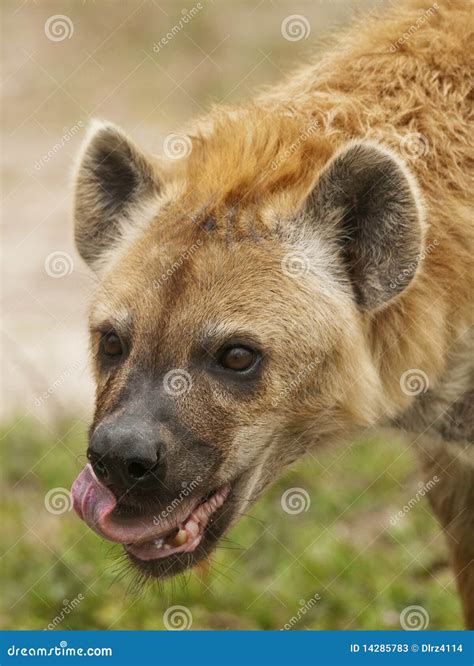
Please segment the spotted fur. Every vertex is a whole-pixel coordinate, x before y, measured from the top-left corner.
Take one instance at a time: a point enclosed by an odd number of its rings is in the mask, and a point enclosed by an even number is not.
[[[363,19],[340,37],[328,55],[290,75],[287,80],[260,93],[251,103],[237,108],[218,107],[189,127],[190,154],[173,164],[141,151],[112,125],[97,126],[85,145],[78,169],[75,216],[78,251],[99,275],[100,285],[91,308],[92,348],[95,359],[101,326],[109,326],[127,340],[130,351],[122,367],[106,372],[96,360],[97,408],[93,428],[120,410],[131,385],[152,387],[157,420],[163,419],[161,381],[170,368],[186,368],[193,380],[193,388],[168,408],[167,422],[176,442],[185,428],[195,440],[213,444],[221,462],[213,471],[216,484],[244,474],[237,506],[242,512],[287,465],[306,452],[375,425],[389,423],[413,432],[427,474],[443,479],[430,493],[431,504],[447,534],[468,626],[474,628],[474,447],[468,442],[472,432],[472,347],[469,343],[472,314],[472,4],[466,0],[439,0],[436,10],[402,44],[399,39],[428,7],[417,0]],[[264,361],[260,375],[251,383],[233,383],[211,374],[207,366],[222,343],[234,336],[252,340],[262,349]],[[410,371],[420,371],[427,385],[415,390],[402,382]],[[294,258],[304,263],[306,271],[291,271]],[[174,474],[188,474],[185,459]]]

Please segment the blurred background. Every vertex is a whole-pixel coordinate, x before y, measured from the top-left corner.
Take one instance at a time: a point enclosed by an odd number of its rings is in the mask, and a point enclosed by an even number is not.
[[[90,118],[104,118],[120,125],[149,152],[161,153],[165,137],[216,103],[230,104],[249,98],[256,86],[273,82],[323,48],[328,34],[350,22],[353,12],[383,6],[383,1],[316,1],[214,0],[188,3],[154,0],[47,1],[5,0],[2,4],[2,219],[2,393],[1,408],[3,491],[2,624],[9,629],[167,629],[172,617],[195,629],[400,629],[400,614],[412,606],[423,607],[422,620],[431,629],[461,629],[460,612],[442,538],[424,500],[419,501],[421,478],[409,447],[390,433],[370,433],[343,449],[326,451],[293,468],[234,530],[207,567],[164,586],[138,587],[122,562],[119,548],[101,541],[72,514],[68,488],[85,461],[86,433],[93,406],[93,387],[88,365],[86,314],[93,278],[75,252],[72,240],[70,171]],[[282,509],[282,495],[296,488],[302,508],[292,514]],[[285,37],[282,24],[296,15],[299,29]]]

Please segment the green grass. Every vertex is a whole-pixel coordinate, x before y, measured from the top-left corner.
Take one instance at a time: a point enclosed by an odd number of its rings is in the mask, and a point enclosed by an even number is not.
[[[226,547],[218,550],[208,570],[161,586],[153,585],[138,591],[133,585],[133,577],[124,570],[120,548],[99,539],[70,511],[54,515],[45,510],[44,497],[50,489],[69,486],[85,460],[85,424],[75,421],[60,423],[51,433],[29,419],[19,419],[3,426],[5,493],[3,532],[5,551],[2,564],[4,612],[1,623],[7,628],[44,629],[78,595],[79,601],[57,626],[62,629],[163,629],[163,614],[170,605],[181,604],[190,610],[195,629],[279,629],[297,615],[302,602],[319,593],[320,599],[293,625],[295,629],[398,629],[400,612],[409,605],[421,605],[429,612],[429,629],[462,629],[460,610],[446,556],[443,538],[423,499],[393,527],[390,520],[416,492],[420,479],[414,460],[404,445],[379,435],[337,450],[328,450],[303,461],[272,487],[253,509],[230,533]],[[290,487],[304,488],[312,498],[308,510],[292,516],[281,510],[281,495]]]

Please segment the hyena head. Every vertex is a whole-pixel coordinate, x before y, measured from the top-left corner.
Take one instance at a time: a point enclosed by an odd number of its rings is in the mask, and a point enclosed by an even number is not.
[[[381,389],[366,330],[367,320],[406,288],[416,268],[423,236],[419,202],[413,179],[395,156],[377,144],[358,140],[336,147],[320,134],[301,127],[289,119],[242,116],[216,121],[211,129],[181,141],[187,155],[167,165],[144,153],[113,125],[96,125],[86,143],[78,168],[75,207],[75,232],[79,253],[98,275],[99,284],[90,313],[92,355],[97,386],[96,411],[89,435],[88,464],[72,486],[76,512],[103,537],[122,544],[132,562],[144,573],[158,578],[174,574],[206,557],[226,531],[286,466],[312,447],[374,422],[381,412]]]

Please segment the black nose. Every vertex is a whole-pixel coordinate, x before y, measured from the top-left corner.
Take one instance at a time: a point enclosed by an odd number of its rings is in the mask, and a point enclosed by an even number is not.
[[[127,420],[122,420],[114,423],[101,424],[92,435],[87,454],[96,475],[100,481],[109,487],[117,494],[122,494],[127,491],[153,489],[159,486],[162,481],[164,470],[164,443],[160,441],[158,433],[153,427]]]

